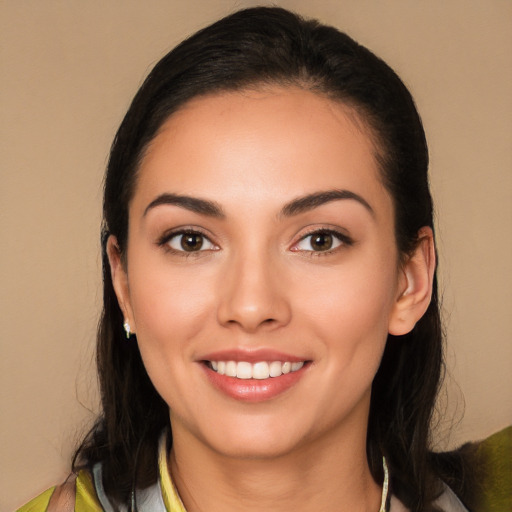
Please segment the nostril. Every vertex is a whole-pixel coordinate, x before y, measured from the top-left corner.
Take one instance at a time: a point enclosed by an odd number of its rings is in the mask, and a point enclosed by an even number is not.
[[[279,325],[287,325],[291,315],[290,305],[285,294],[267,285],[248,283],[243,280],[224,288],[225,292],[220,297],[217,312],[217,319],[223,325],[232,328],[236,326],[245,330],[253,331],[259,328],[272,329]]]
[[[234,318],[227,321],[224,325],[238,326],[245,330],[252,332],[255,332],[260,329],[266,330],[268,329],[272,329],[279,324],[278,320],[274,318],[270,318],[259,320],[256,318]]]

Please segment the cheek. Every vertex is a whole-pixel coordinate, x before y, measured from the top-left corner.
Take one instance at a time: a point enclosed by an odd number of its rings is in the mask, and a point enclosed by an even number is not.
[[[192,337],[203,325],[205,317],[211,309],[211,304],[213,296],[211,290],[212,280],[200,272],[195,271],[185,267],[176,269],[158,262],[148,263],[143,266],[139,265],[134,261],[134,271],[129,274],[130,293],[137,331],[142,335],[148,335],[152,338],[160,339],[166,339],[174,334],[173,338],[185,338]]]
[[[153,384],[159,393],[169,406],[176,406],[175,400],[182,398],[191,391],[182,385],[189,382],[190,377],[185,370],[194,356],[194,341],[201,338],[206,326],[210,324],[213,294],[204,275],[184,269],[174,269],[171,273],[169,266],[154,260],[143,265],[137,265],[137,260],[133,258],[133,272],[129,271],[130,293],[139,348],[144,365]],[[180,389],[178,396],[173,390]]]
[[[317,393],[321,404],[327,406],[328,401],[333,410],[347,411],[365,397],[368,397],[374,377],[378,370],[385,347],[388,333],[388,321],[393,302],[391,293],[394,283],[392,278],[376,273],[365,279],[353,269],[352,273],[342,274],[311,293],[307,307],[303,312],[304,321],[309,324],[304,329],[313,333],[313,337],[322,343],[322,357],[320,363],[324,378],[325,387],[319,386]],[[334,389],[330,388],[331,383],[335,383]]]
[[[355,384],[362,378],[372,380],[380,362],[387,338],[389,318],[393,307],[396,288],[397,272],[383,261],[373,259],[370,266],[362,257],[359,264],[341,268],[336,272],[330,272],[328,277],[310,273],[307,280],[301,288],[303,300],[296,302],[301,311],[296,311],[305,324],[305,330],[312,332],[314,337],[322,341],[325,351],[328,355],[327,361],[333,372],[348,371]],[[347,384],[352,385],[349,378]]]
[[[341,266],[337,269],[316,269],[303,275],[301,279],[294,279],[295,286],[303,299],[296,304],[302,303],[302,314],[314,315],[320,325],[328,327],[333,325],[342,331],[356,329],[376,328],[387,330],[387,324],[388,316],[393,306],[397,285],[397,270],[384,262],[375,259],[368,265],[363,258],[355,265]]]
[[[188,271],[184,269],[169,271],[170,266],[153,261],[153,264],[137,265],[134,257],[133,272],[129,273],[130,287],[130,294],[138,343],[144,365],[152,382],[158,392],[170,407],[177,407],[176,399],[179,403],[192,392],[188,387],[190,376],[186,371],[194,354],[194,341],[200,338],[208,322],[212,308],[212,294],[200,273]]]

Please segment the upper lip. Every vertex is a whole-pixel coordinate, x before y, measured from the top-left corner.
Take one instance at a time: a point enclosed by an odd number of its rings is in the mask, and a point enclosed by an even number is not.
[[[204,361],[233,361],[238,362],[242,361],[246,362],[255,363],[265,361],[298,362],[306,361],[309,359],[302,357],[289,354],[268,348],[250,349],[229,349],[212,352],[200,357],[199,360]]]

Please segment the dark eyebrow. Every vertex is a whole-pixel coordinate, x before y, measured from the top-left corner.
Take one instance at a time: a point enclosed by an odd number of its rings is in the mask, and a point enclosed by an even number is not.
[[[361,196],[353,192],[346,190],[340,190],[336,189],[334,190],[322,191],[306,195],[293,200],[285,205],[281,211],[281,215],[288,217],[300,214],[332,201],[339,200],[355,200],[364,206],[371,214],[373,216],[375,215],[374,211],[368,202]]]
[[[174,205],[207,216],[219,218],[224,218],[225,215],[220,205],[212,201],[207,200],[184,195],[169,193],[164,193],[153,200],[146,208],[143,215],[144,217],[148,212],[148,211],[160,205]]]

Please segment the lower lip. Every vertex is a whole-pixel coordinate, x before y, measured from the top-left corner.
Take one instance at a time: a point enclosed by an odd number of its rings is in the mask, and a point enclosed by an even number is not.
[[[267,379],[239,379],[220,374],[214,371],[206,365],[202,364],[207,377],[214,386],[223,393],[230,397],[240,401],[249,402],[262,402],[278,396],[294,386],[302,377],[309,366],[307,362],[302,368],[296,371],[276,377],[270,377]]]

